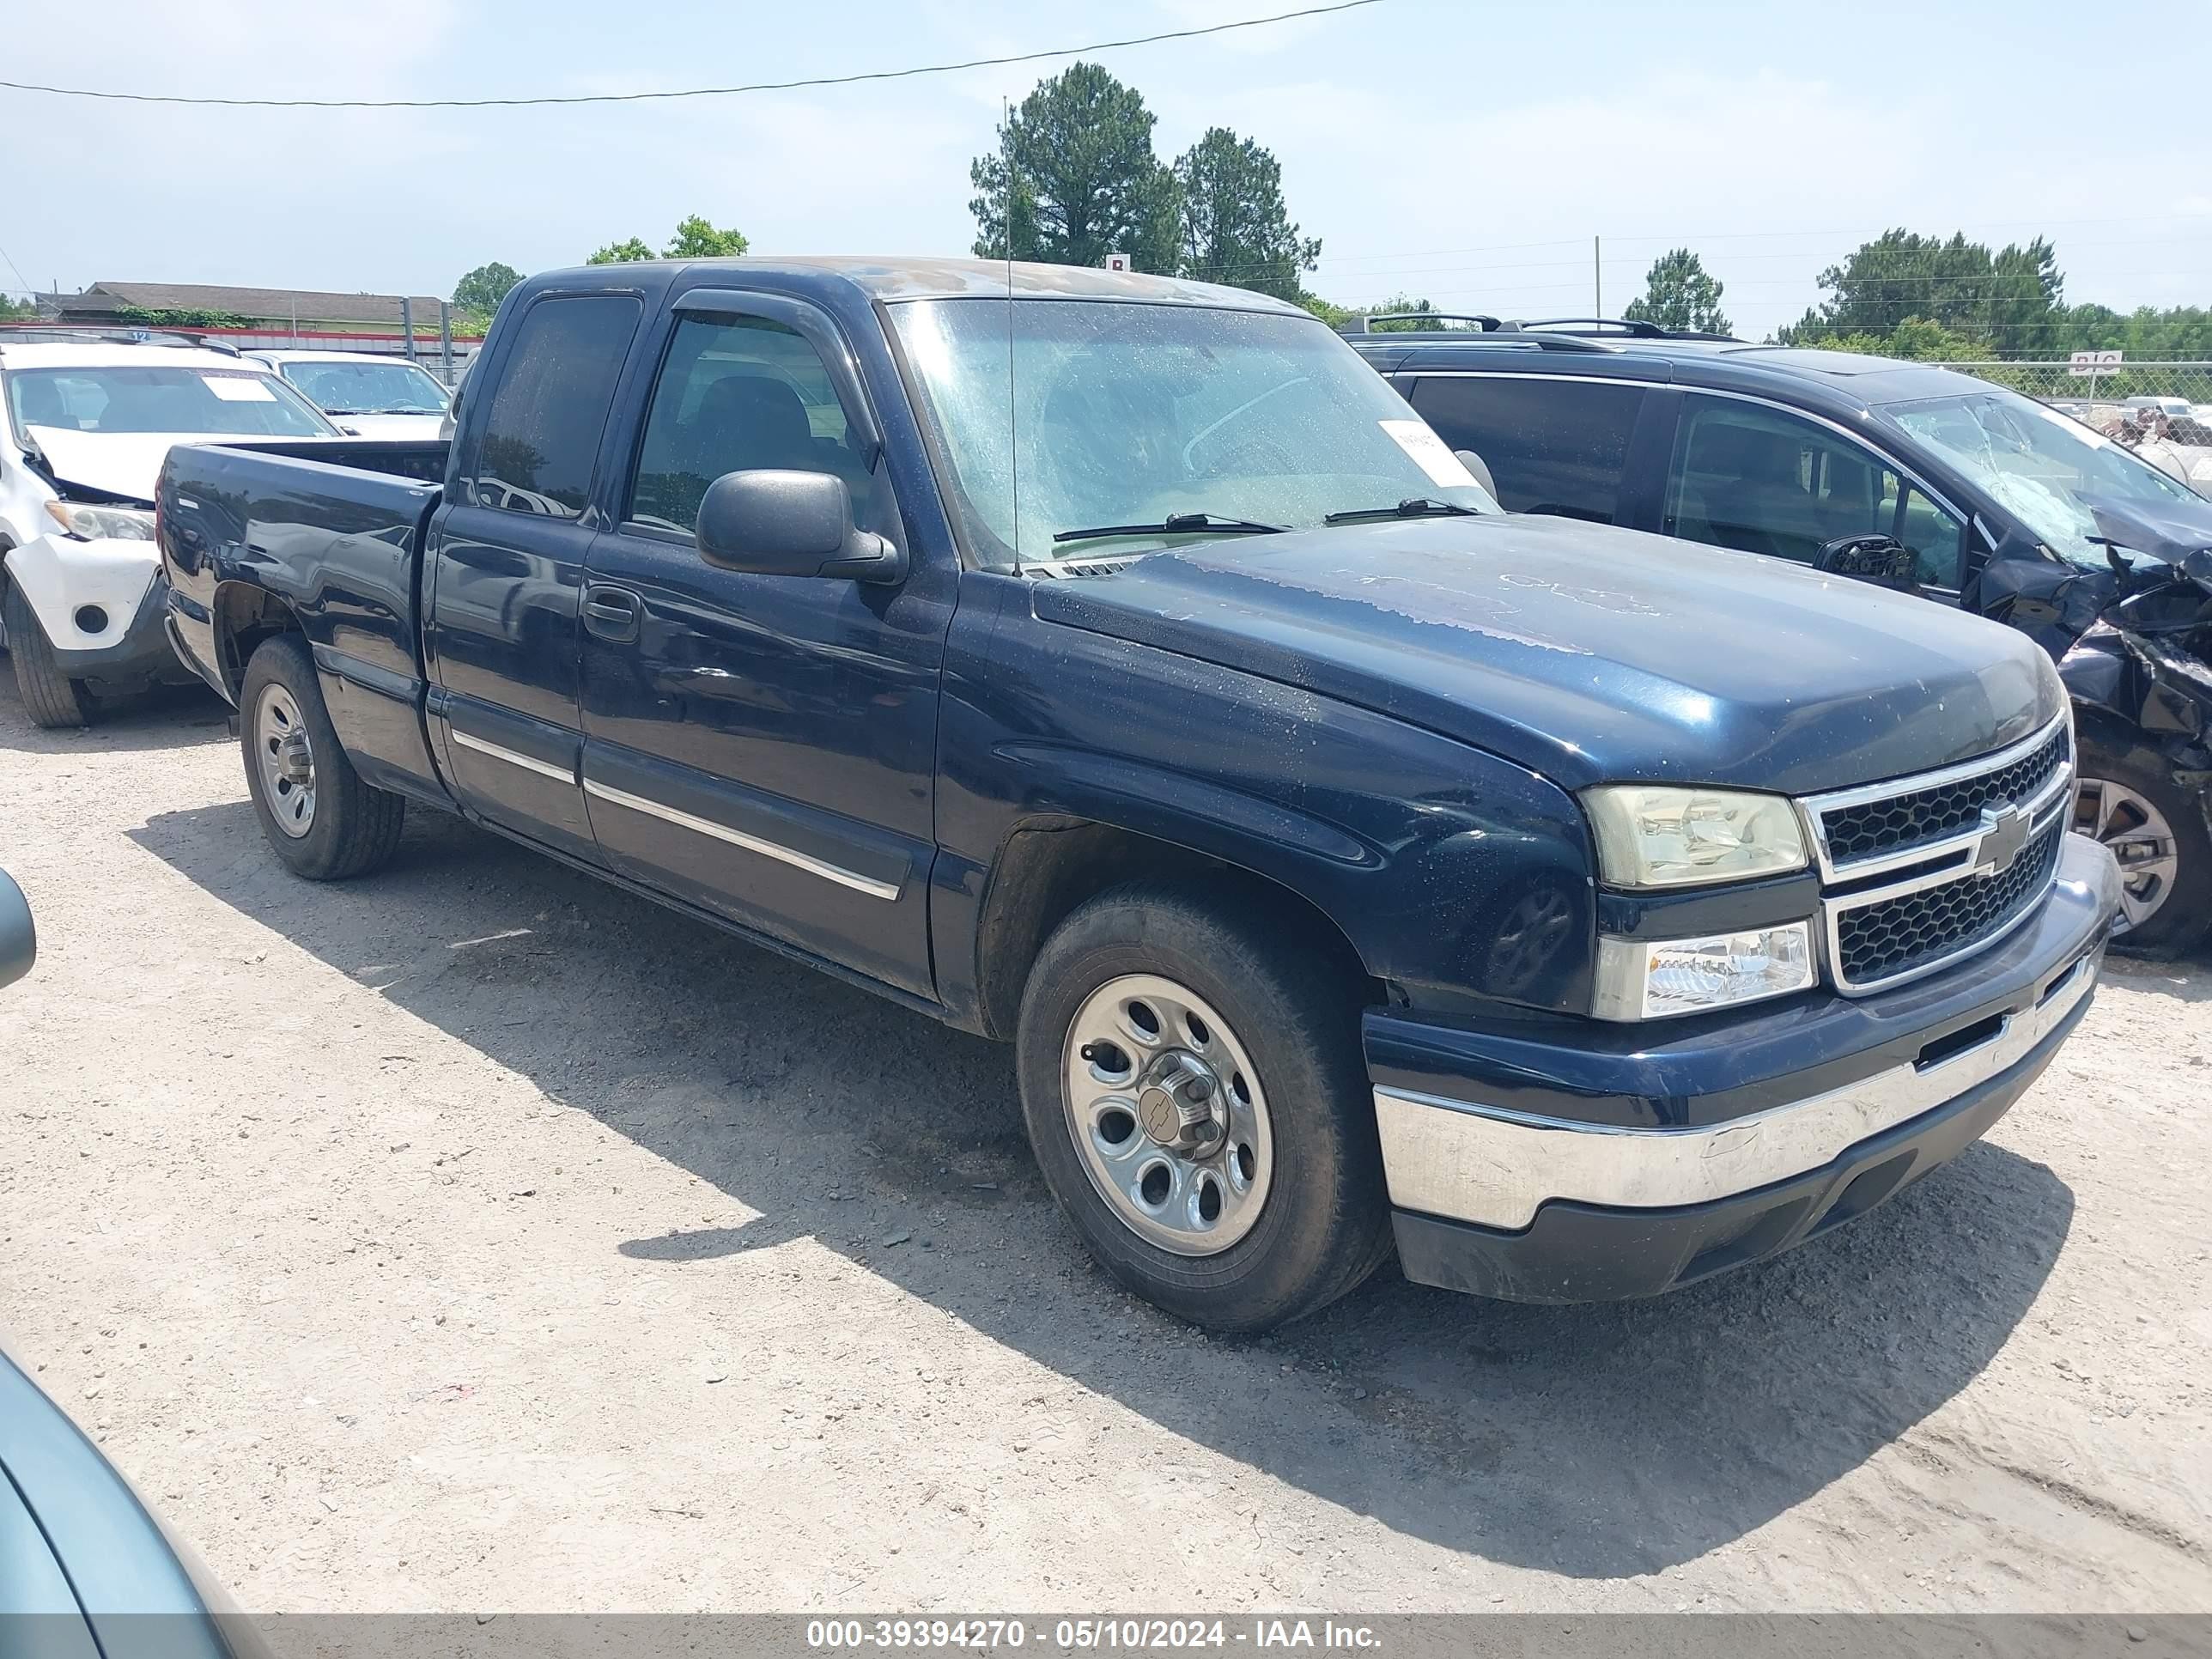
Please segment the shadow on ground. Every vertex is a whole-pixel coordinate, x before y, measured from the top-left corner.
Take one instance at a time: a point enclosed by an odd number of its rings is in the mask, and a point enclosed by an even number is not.
[[[81,728],[42,729],[33,724],[21,704],[11,663],[5,651],[0,651],[0,747],[29,754],[79,754],[106,751],[154,751],[184,748],[228,738],[228,707],[212,692],[199,685],[158,688],[100,707],[92,725]]]
[[[1991,1359],[2037,1295],[2069,1230],[2073,1195],[2049,1169],[1984,1143],[1866,1220],[1773,1262],[1655,1302],[1559,1310],[1487,1303],[1409,1286],[1392,1269],[1317,1318],[1257,1342],[1209,1340],[1126,1297],[1089,1266],[1042,1188],[1023,1138],[1008,1054],[447,819],[420,813],[390,871],[343,890],[301,883],[246,848],[257,829],[243,802],[158,816],[133,837],[208,891],[501,1064],[761,1212],[749,1225],[645,1237],[622,1246],[629,1257],[707,1273],[732,1254],[811,1235],[987,1334],[1178,1434],[1396,1529],[1502,1562],[1596,1577],[1650,1572],[1699,1556],[1759,1527],[1844,1475],[1955,1395]]]
[[[2117,945],[2106,957],[2106,977],[2110,981],[2190,1004],[2212,1000],[2212,974],[2205,971],[2212,963],[2212,940],[2208,940],[2183,953],[2134,953]]]

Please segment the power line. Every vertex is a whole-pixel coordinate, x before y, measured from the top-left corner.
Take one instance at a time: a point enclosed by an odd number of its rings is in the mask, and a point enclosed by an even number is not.
[[[737,85],[628,93],[495,98],[388,100],[209,97],[125,92],[0,80],[0,88],[53,95],[108,100],[222,107],[402,109],[507,107],[622,103],[720,96],[882,82],[1079,56],[1100,52],[1206,36],[1349,10],[1376,3],[1382,0],[1336,0],[1335,3],[1316,5],[1264,16],[1073,46],[885,70]]]
[[[22,285],[20,290],[28,298],[35,299],[36,290],[29,285],[21,270],[3,247],[0,247],[0,261],[3,261]]]

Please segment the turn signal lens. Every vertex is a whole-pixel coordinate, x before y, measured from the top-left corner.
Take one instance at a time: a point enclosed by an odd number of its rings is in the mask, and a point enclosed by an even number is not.
[[[1815,982],[1809,923],[1802,921],[1781,927],[1662,941],[1633,940],[1607,937],[1600,939],[1593,1012],[1599,1018],[1623,1020],[1663,1018],[1698,1012],[1786,994],[1808,988]]]

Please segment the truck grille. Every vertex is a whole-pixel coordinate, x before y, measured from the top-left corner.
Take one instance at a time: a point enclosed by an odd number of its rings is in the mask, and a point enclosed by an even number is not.
[[[1899,896],[1840,910],[1836,917],[1834,938],[1838,980],[1857,987],[1887,981],[1966,951],[2002,933],[2044,894],[2054,873],[2066,824],[2063,815],[2022,851],[2007,872],[1993,876],[1966,876]]]
[[[1821,814],[1830,860],[1838,868],[1859,860],[1914,848],[1946,839],[1977,824],[1984,806],[2006,803],[2024,804],[2035,797],[2069,758],[2070,734],[2063,722],[2027,754],[1993,770],[1882,798],[1827,810]]]
[[[1811,798],[1802,801],[1824,885],[1822,903],[1830,976],[1837,989],[1854,996],[1899,983],[1990,945],[2025,919],[2050,889],[2069,818],[2074,769],[2070,724],[2063,715],[2038,733],[1982,759],[1911,777]]]

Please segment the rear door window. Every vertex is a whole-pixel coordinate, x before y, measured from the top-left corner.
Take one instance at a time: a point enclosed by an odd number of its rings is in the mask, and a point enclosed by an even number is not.
[[[1474,452],[1489,468],[1500,503],[1510,511],[1553,514],[1601,523],[1613,523],[1621,506],[1624,469],[1632,435],[1648,393],[1642,386],[1528,375],[1427,376],[1417,380],[1410,400],[1450,447]]]
[[[611,410],[615,385],[642,313],[636,296],[617,295],[554,295],[536,301],[520,320],[516,340],[501,369],[465,483],[475,504],[570,520],[580,515],[588,501],[599,446]]]
[[[1916,551],[1917,580],[1925,585],[1954,589],[1960,583],[1965,548],[1965,526],[1873,452],[1839,434],[1789,412],[1732,398],[1692,394],[1686,398],[1668,474],[1662,529],[1672,536],[1810,564],[1829,542],[1856,536],[1893,535]]]

